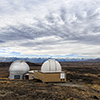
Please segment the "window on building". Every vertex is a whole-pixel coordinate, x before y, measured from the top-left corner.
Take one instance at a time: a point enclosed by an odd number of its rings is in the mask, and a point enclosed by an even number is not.
[[[63,72],[64,73],[60,73],[60,79],[65,79],[65,73]]]
[[[20,79],[20,75],[14,75],[14,79]]]

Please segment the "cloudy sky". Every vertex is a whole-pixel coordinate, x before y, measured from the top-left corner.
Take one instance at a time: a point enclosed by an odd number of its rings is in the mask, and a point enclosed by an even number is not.
[[[92,58],[96,57],[100,57],[100,0],[1,0],[0,5],[0,56],[3,56],[7,57],[11,56],[24,57],[46,57],[50,56],[57,57],[88,57]]]

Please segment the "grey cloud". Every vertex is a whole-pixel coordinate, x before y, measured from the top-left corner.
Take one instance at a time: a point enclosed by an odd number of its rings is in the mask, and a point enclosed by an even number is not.
[[[49,23],[55,23],[55,20],[52,14],[48,14],[50,15],[46,16],[46,20],[47,19]]]
[[[2,32],[0,39],[7,40],[5,41],[9,41],[16,40],[14,41],[18,40],[16,41],[28,39],[33,39],[38,35],[34,33],[36,33],[36,30],[33,29],[29,27],[24,25],[25,26],[21,25],[20,29],[17,27],[10,26],[4,29],[6,31]]]
[[[5,41],[0,40],[0,43],[5,43]]]
[[[34,47],[32,46],[36,47],[40,46],[38,47],[43,46],[42,49],[44,47],[45,48],[47,46],[53,45],[53,46],[59,43],[60,45],[61,43],[61,42],[58,38],[58,40],[51,39],[53,40],[49,39],[46,39],[46,38],[47,37],[43,37],[45,38],[44,40],[38,41],[33,40],[32,42],[28,41],[24,41],[24,43],[21,43],[20,46],[29,47]]]
[[[44,44],[49,45],[59,44],[62,42],[60,41],[65,41],[72,40],[72,41],[76,40],[75,43],[81,43],[88,44],[99,45],[100,39],[100,34],[94,35],[95,34],[100,32],[100,20],[96,18],[100,17],[100,12],[95,12],[99,7],[97,3],[96,2],[93,8],[93,5],[87,4],[85,8],[85,5],[81,3],[82,4],[76,5],[73,4],[70,8],[65,7],[64,8],[62,4],[61,6],[62,7],[57,10],[59,11],[48,12],[44,17],[44,19],[38,18],[32,16],[34,20],[35,18],[37,22],[32,24],[33,26],[31,27],[25,24],[19,24],[19,27],[15,26],[10,26],[6,27],[4,32],[0,35],[0,40],[3,41],[9,42],[10,41],[14,41],[19,42],[20,40],[19,46],[29,47],[34,46],[40,45],[39,46]],[[54,35],[59,37],[63,40],[59,41],[51,40],[52,41],[45,40],[47,41],[31,42],[27,41],[30,40],[35,40],[36,38],[48,36],[52,36]],[[63,25],[61,25],[57,22],[62,21],[63,23]],[[53,14],[58,14],[58,16],[56,17],[53,16]],[[45,23],[46,20],[49,23]],[[84,17],[84,13],[86,14]],[[72,18],[75,17],[75,19]],[[78,8],[76,7],[79,6]],[[57,19],[59,20],[56,20]]]
[[[60,8],[60,15],[61,19],[65,22],[66,18],[66,14],[67,10],[63,7],[64,8]]]
[[[77,40],[78,42],[87,44],[88,46],[88,44],[95,45],[100,45],[100,35],[99,37],[97,36],[91,36],[87,35],[89,36],[79,37]]]

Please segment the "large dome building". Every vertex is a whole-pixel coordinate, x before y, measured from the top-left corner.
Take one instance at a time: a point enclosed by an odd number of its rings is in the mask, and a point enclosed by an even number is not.
[[[24,74],[25,74],[30,70],[29,66],[25,61],[21,60],[16,60],[18,61],[14,61],[10,66],[9,71],[9,78],[12,79],[24,79]]]
[[[33,73],[34,78],[41,80],[43,82],[66,82],[66,74],[63,70],[62,72],[62,68],[59,62],[53,59],[49,59],[43,63],[41,67],[41,70],[37,71],[34,71],[34,75]]]
[[[55,72],[61,72],[62,70],[61,66],[59,62],[53,59],[50,59],[46,61],[42,64],[41,71],[41,72],[45,73],[50,72],[48,73],[52,72],[50,73]]]

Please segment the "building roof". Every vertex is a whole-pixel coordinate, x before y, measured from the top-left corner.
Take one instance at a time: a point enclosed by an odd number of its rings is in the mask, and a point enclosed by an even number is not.
[[[10,66],[9,71],[13,71],[26,72],[30,70],[29,66],[25,61],[21,60],[16,60],[18,61],[14,61]]]
[[[62,70],[61,66],[59,62],[53,59],[50,59],[46,61],[42,64],[41,71],[42,72],[46,72],[44,73],[51,72],[61,72]]]
[[[34,73],[34,70],[30,70],[32,71],[29,71],[29,73]]]

